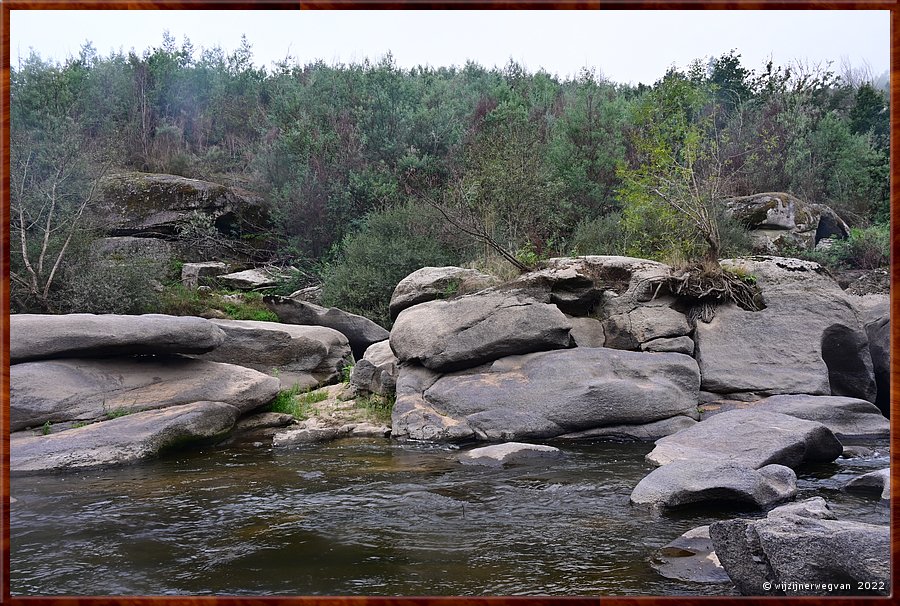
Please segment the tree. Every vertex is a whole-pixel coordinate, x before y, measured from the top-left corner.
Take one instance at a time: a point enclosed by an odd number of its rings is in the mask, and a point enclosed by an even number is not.
[[[106,166],[98,166],[96,149],[79,134],[77,125],[70,119],[63,118],[39,131],[13,131],[11,150],[11,234],[13,243],[11,277],[14,297],[22,303],[32,301],[44,312],[56,311],[55,288],[74,237],[84,228],[84,211],[96,196]]]

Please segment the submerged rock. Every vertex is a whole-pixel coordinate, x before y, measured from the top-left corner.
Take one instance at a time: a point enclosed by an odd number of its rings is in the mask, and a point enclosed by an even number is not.
[[[197,443],[206,443],[223,437],[233,427],[238,416],[238,409],[223,402],[194,402],[155,410],[149,410],[46,435],[16,435],[11,439],[10,464],[12,472],[32,472],[73,469],[107,465],[125,464],[159,455],[167,451]]]
[[[46,315],[36,314],[12,314],[10,318],[10,364],[56,358],[101,357],[183,353],[201,354],[219,347],[225,341],[225,334],[208,320],[194,317],[180,317],[157,314],[138,315],[88,314]]]
[[[715,554],[709,532],[709,525],[693,528],[657,551],[651,559],[650,564],[661,576],[672,579],[700,583],[730,583],[731,581]]]
[[[551,446],[511,442],[472,449],[460,455],[460,462],[465,465],[500,466],[510,464],[532,463],[540,460],[553,459],[562,456],[562,452],[557,448]]]
[[[844,486],[844,490],[854,492],[870,493],[879,494],[881,499],[882,503],[887,504],[890,500],[890,467],[875,471],[866,473],[851,480]]]
[[[774,464],[755,469],[739,464],[731,463],[716,464],[706,461],[679,460],[657,468],[640,481],[629,498],[633,504],[654,506],[669,509],[687,505],[707,502],[726,503],[732,505],[765,508],[794,497],[797,492],[795,473],[788,467]]]

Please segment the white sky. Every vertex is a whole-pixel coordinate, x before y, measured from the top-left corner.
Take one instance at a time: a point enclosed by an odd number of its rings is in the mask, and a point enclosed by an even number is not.
[[[141,51],[161,43],[164,29],[174,35],[179,45],[186,35],[196,48],[217,46],[232,51],[245,33],[253,47],[255,65],[268,65],[289,55],[303,63],[318,58],[330,63],[377,59],[390,50],[401,67],[463,65],[469,58],[487,67],[505,65],[511,57],[534,71],[541,68],[564,77],[588,65],[615,82],[653,83],[673,64],[684,68],[692,59],[720,55],[736,48],[745,67],[758,69],[771,57],[779,66],[798,60],[814,63],[831,61],[838,71],[844,62],[857,67],[867,65],[875,78],[889,69],[889,11],[331,11],[126,11],[35,11],[11,10],[11,59],[14,64],[33,47],[43,58],[61,60],[76,54],[83,43],[89,39],[102,56],[116,49]]]

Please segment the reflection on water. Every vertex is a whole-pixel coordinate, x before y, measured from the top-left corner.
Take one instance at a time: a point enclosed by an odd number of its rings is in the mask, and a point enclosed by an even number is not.
[[[697,594],[732,593],[730,586],[700,585],[661,578],[648,564],[652,552],[690,528],[737,515],[755,517],[759,514],[698,510],[662,515],[629,505],[630,490],[653,468],[642,459],[653,445],[605,443],[565,447],[567,457],[542,466],[495,469],[459,465],[455,447],[393,443],[381,440],[345,440],[329,444],[288,449],[214,449],[131,467],[59,475],[11,478],[11,588],[13,595],[116,594],[459,595]],[[799,476],[800,498],[823,495],[841,517],[886,524],[875,500],[841,493],[838,487],[851,476],[889,464],[886,455],[876,459],[843,461],[806,470]]]

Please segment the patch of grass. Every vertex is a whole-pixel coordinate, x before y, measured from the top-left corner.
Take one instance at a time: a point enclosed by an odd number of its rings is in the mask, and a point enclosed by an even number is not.
[[[289,414],[300,420],[306,420],[316,412],[315,404],[325,400],[329,397],[326,392],[322,390],[310,391],[312,390],[303,391],[298,385],[291,388],[280,392],[269,406],[268,411],[273,412],[284,413]]]
[[[444,299],[448,299],[453,297],[458,294],[461,283],[461,281],[457,279],[451,279],[445,286],[440,296]]]
[[[80,428],[89,425],[89,423],[85,421],[77,421],[73,423],[71,428],[74,429]]]
[[[223,313],[231,319],[275,322],[279,321],[277,315],[266,307],[261,293],[255,292],[237,293],[225,291],[211,292],[187,288],[178,282],[167,286],[161,296],[161,308],[158,313],[182,316],[200,316],[208,313],[212,310],[217,310]],[[236,295],[227,297],[224,295]]]
[[[341,381],[345,384],[349,384],[353,372],[354,364],[347,364],[342,367],[341,374]]]
[[[395,401],[395,396],[381,396],[374,394],[364,397],[360,397],[356,399],[356,406],[363,410],[377,421],[386,425],[391,425],[391,419],[392,411]]]
[[[41,431],[42,435],[48,435],[51,433],[52,429],[52,424],[49,420],[46,422],[41,427]]]
[[[131,414],[131,411],[123,407],[119,407],[107,411],[105,415],[108,420],[122,417]]]

